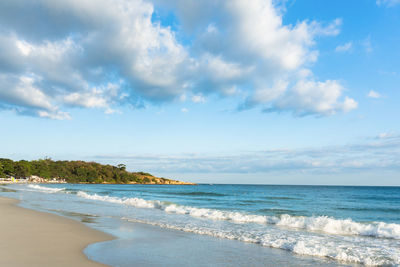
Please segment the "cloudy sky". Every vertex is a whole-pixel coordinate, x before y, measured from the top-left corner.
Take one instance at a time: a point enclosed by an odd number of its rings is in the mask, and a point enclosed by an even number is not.
[[[16,160],[41,158],[93,160],[104,163],[125,163],[130,170],[143,170],[162,176],[197,182],[226,183],[400,185],[400,0],[367,0],[363,1],[325,0],[296,1],[292,0],[69,0],[1,0],[0,5],[0,90],[1,156]]]

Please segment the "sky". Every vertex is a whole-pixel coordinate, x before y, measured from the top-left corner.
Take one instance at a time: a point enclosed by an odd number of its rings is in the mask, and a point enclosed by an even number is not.
[[[285,0],[87,0],[37,1],[3,0],[0,4],[0,157],[30,160],[49,157],[55,160],[81,160],[112,164],[126,163],[128,170],[149,172],[159,176],[200,183],[360,185],[400,185],[400,0],[394,0],[311,0],[307,1]]]

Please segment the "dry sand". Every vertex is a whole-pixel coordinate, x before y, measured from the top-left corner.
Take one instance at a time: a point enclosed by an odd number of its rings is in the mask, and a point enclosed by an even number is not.
[[[105,265],[91,261],[83,254],[83,250],[88,244],[113,239],[110,235],[92,229],[76,221],[55,215],[22,208],[15,205],[19,201],[12,199],[0,198],[0,266],[19,267],[36,267],[55,266],[60,267],[101,266]]]

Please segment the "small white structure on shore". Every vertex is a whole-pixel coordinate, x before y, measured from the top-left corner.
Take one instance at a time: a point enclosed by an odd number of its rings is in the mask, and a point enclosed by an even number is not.
[[[35,175],[31,175],[28,180],[30,181],[28,182],[37,183],[44,183],[45,181],[45,179]]]
[[[10,183],[26,183],[27,181],[26,177],[25,179],[16,179],[15,177],[11,176],[10,177],[2,178],[0,178],[0,182],[3,183],[9,184]]]
[[[10,177],[4,177],[0,178],[0,183],[8,184],[11,183],[66,183],[66,180],[64,179],[57,178],[47,179],[34,175],[32,175],[28,177],[22,177],[18,179],[12,176]]]

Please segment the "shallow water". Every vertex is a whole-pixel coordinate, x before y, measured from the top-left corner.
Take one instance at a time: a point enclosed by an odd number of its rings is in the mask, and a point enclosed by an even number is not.
[[[88,247],[85,252],[89,257],[100,262],[120,267],[143,266],[182,266],[201,267],[216,266],[220,267],[227,266],[244,266],[248,267],[265,266],[338,266],[335,262],[328,260],[316,259],[309,257],[292,255],[283,250],[266,248],[255,244],[229,240],[225,239],[218,239],[205,235],[197,235],[175,230],[165,229],[150,225],[137,223],[133,224],[122,221],[118,226],[120,233],[124,231],[128,231],[124,238],[117,239],[113,241],[94,244]]]
[[[171,186],[161,185],[82,185],[58,184],[56,185],[9,185],[0,194],[21,199],[24,206],[53,212],[77,219],[88,224],[114,234],[121,239],[92,246],[86,251],[90,257],[115,266],[125,266],[141,260],[151,260],[146,265],[160,266],[162,258],[167,263],[168,253],[195,247],[194,253],[185,252],[187,256],[180,260],[183,265],[186,261],[199,262],[205,254],[208,262],[195,266],[273,266],[301,265],[352,264],[383,265],[400,265],[400,187],[354,187],[308,186],[228,185]],[[154,236],[147,241],[142,232],[150,233],[157,229],[161,236],[171,236],[166,244],[153,241]],[[154,255],[164,255],[157,257],[149,255],[149,246],[154,246],[152,250]],[[170,266],[180,263],[175,260],[170,262]],[[224,249],[218,249],[222,241]],[[185,238],[177,238],[181,233]],[[234,263],[230,265],[228,258]],[[142,240],[138,246],[138,239]]]

